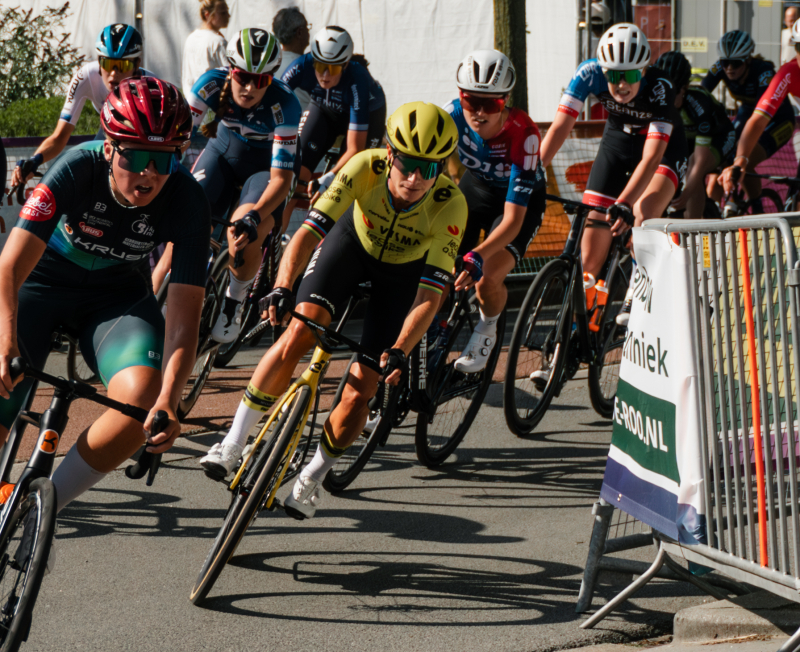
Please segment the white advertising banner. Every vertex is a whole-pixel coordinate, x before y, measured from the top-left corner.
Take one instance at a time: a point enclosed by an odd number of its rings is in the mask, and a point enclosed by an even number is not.
[[[689,309],[689,257],[687,249],[678,247],[666,233],[636,228],[633,239],[638,263],[634,278],[634,301],[623,351],[613,422],[612,440],[601,495],[603,499],[673,539],[689,544],[706,541],[702,482],[700,417],[698,403],[698,368]]]

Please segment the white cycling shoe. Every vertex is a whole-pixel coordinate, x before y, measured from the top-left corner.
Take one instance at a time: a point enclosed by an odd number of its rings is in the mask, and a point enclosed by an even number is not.
[[[490,336],[474,331],[462,355],[454,362],[454,368],[463,373],[476,373],[481,371],[485,368],[492,351],[497,340],[497,334]]]
[[[632,305],[633,295],[633,290],[629,288],[626,294],[624,303],[620,311],[615,318],[616,325],[627,327],[629,322]]]
[[[224,478],[228,476],[238,465],[243,453],[243,447],[236,444],[215,443],[200,461],[200,465],[210,474],[217,477]]]
[[[380,413],[375,411],[375,417],[371,416],[367,421],[362,431],[362,435],[368,436],[372,434],[380,420]]]
[[[242,315],[244,307],[244,301],[236,301],[230,297],[226,296],[224,300],[223,307],[216,322],[215,323],[211,334],[214,341],[225,344],[236,340],[241,330],[242,324]]]
[[[321,501],[320,483],[309,477],[300,475],[294,485],[291,493],[284,502],[284,506],[286,513],[296,519],[301,520],[313,517]]]
[[[541,369],[537,370],[530,374],[530,379],[539,388],[544,388],[550,380],[551,371],[548,369]]]

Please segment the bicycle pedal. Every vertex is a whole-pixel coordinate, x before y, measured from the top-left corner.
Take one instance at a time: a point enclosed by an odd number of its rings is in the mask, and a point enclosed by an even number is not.
[[[227,484],[227,475],[222,475],[213,471],[209,469],[204,468],[204,473],[206,477],[217,482]]]
[[[306,517],[300,512],[290,507],[286,507],[284,504],[283,510],[286,514],[296,520],[301,521],[306,520]]]

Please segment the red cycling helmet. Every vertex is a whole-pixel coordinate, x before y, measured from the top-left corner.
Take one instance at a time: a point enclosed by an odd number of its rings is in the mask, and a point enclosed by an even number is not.
[[[192,117],[188,105],[176,87],[169,83],[153,77],[126,78],[108,95],[101,113],[101,122],[106,135],[112,139],[123,142],[132,142],[148,145],[162,145],[180,147],[190,139],[192,128]]]

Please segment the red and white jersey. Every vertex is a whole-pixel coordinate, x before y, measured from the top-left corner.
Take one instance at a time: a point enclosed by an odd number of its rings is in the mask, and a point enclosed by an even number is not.
[[[775,115],[788,93],[800,99],[800,66],[795,58],[782,66],[774,76],[768,87],[759,100],[755,110],[771,118]]]

